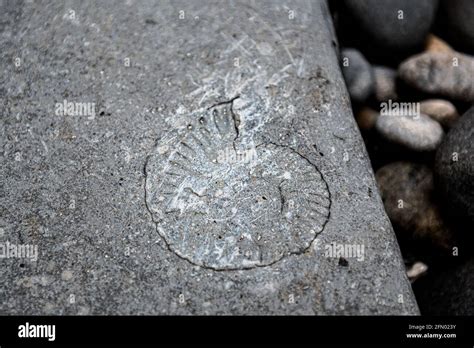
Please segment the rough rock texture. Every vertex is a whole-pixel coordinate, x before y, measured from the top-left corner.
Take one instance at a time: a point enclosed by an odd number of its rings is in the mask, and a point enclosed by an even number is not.
[[[371,65],[369,63],[362,54],[362,53],[355,49],[346,48],[341,51],[342,66],[342,70],[347,87],[352,100],[359,103],[363,103],[371,94],[374,88],[374,77]]]
[[[363,35],[367,36],[367,40],[372,45],[381,49],[388,49],[394,51],[401,51],[414,48],[422,45],[429,31],[433,21],[437,7],[438,1],[434,0],[421,0],[417,1],[405,0],[344,0],[345,5],[359,26],[353,29],[361,30]]]
[[[376,176],[378,185],[387,213],[393,224],[409,238],[423,241],[445,249],[450,250],[453,245],[454,240],[452,232],[444,221],[440,213],[440,209],[436,200],[434,192],[434,186],[433,173],[428,167],[408,162],[395,162],[384,166],[377,171]]]
[[[459,119],[459,115],[455,106],[450,102],[446,100],[438,99],[431,99],[429,100],[425,100],[420,102],[420,112],[429,116],[433,119],[437,121],[445,127],[449,128]]]
[[[453,214],[461,219],[468,218],[474,224],[474,107],[471,107],[459,120],[451,130],[447,134],[436,155],[435,169],[437,177],[437,184],[449,203],[446,205],[451,209]]]
[[[445,52],[427,52],[416,55],[409,58],[400,65],[398,70],[400,78],[410,85],[426,93],[437,94],[461,101],[470,102],[474,102],[474,84],[473,80],[474,70],[474,57],[455,52]]]
[[[380,115],[377,119],[375,126],[378,132],[386,139],[392,142],[403,146],[410,150],[422,152],[427,151],[434,151],[438,147],[442,140],[444,133],[440,124],[424,114],[420,114],[415,116],[384,115]]]
[[[38,260],[3,259],[0,269],[0,314],[418,314],[417,308],[389,219],[385,215],[365,149],[351,112],[350,103],[334,48],[330,18],[324,1],[284,1],[232,2],[215,1],[131,2],[83,1],[68,4],[56,2],[2,2],[0,46],[1,50],[0,224],[3,242],[37,244],[40,254]],[[364,257],[345,257],[347,266],[341,267],[337,254],[330,256],[328,245],[364,245]],[[63,102],[94,103],[96,112],[71,115],[56,105]],[[22,64],[13,64],[19,55]]]

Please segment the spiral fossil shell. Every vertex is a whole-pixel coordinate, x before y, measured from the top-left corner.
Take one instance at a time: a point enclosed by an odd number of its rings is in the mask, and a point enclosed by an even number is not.
[[[300,254],[310,247],[311,243],[324,228],[330,213],[331,199],[327,184],[316,166],[291,148],[274,144],[261,144],[252,149],[252,157],[238,156],[243,150],[239,141],[238,127],[230,105],[220,105],[209,110],[196,127],[192,129],[181,139],[172,144],[158,143],[154,153],[148,158],[146,169],[146,203],[159,232],[171,250],[181,257],[196,265],[217,270],[234,270],[268,266],[291,254]],[[221,156],[230,153],[236,156]]]

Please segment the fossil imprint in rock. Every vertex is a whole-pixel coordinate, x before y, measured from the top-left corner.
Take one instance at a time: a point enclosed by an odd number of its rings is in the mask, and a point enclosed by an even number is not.
[[[252,156],[238,156],[248,150],[239,141],[239,122],[234,115],[231,102],[210,108],[199,120],[198,124],[180,139],[170,143],[158,142],[155,152],[149,156],[146,166],[146,203],[159,232],[171,250],[193,264],[217,270],[237,270],[271,265],[288,255],[303,253],[323,229],[329,218],[331,199],[327,184],[316,166],[291,148],[270,143],[257,145],[251,149]],[[232,152],[236,156],[222,156]]]

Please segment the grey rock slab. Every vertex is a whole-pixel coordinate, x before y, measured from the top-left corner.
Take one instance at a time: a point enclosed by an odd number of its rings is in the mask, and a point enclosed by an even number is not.
[[[1,241],[38,246],[38,260],[11,258],[0,260],[0,314],[419,314],[407,277],[395,237],[378,194],[370,164],[353,116],[334,47],[330,17],[324,1],[277,2],[161,1],[126,2],[86,1],[70,3],[2,2],[1,35],[1,118],[0,213]],[[329,250],[340,245],[356,246],[360,252],[330,255]]]

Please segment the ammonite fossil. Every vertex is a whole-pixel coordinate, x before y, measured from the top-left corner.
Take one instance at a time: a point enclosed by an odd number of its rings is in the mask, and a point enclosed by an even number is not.
[[[184,137],[171,143],[159,142],[154,153],[148,159],[146,167],[146,203],[160,234],[174,253],[194,264],[218,270],[239,270],[270,265],[291,254],[300,254],[310,247],[311,243],[323,229],[329,217],[331,201],[327,185],[317,167],[291,148],[275,144],[263,143],[248,150],[239,143],[239,126],[236,122],[231,105],[220,105],[210,109]]]

